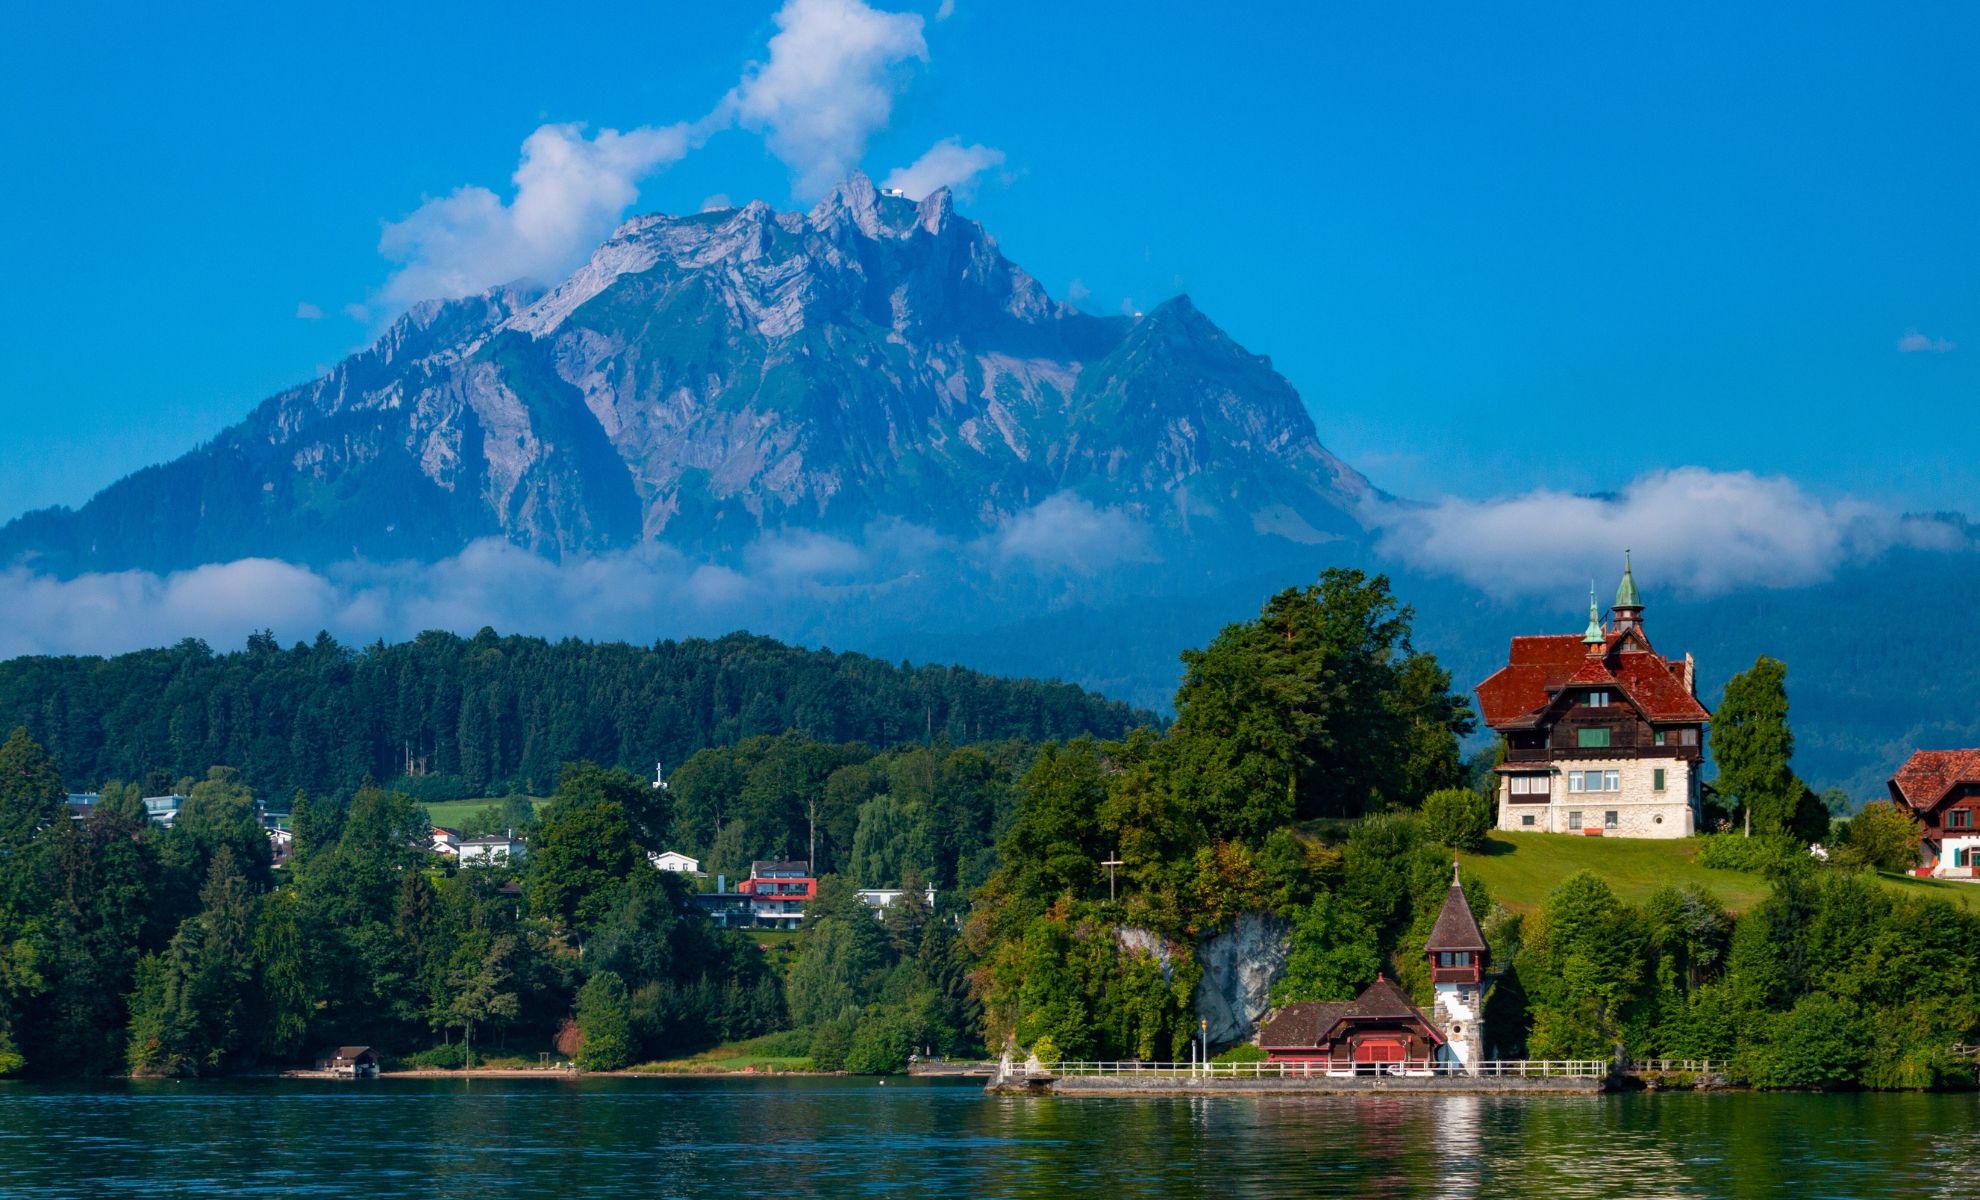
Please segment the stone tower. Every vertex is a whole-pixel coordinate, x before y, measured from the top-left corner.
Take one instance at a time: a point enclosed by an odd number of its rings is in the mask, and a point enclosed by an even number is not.
[[[1453,882],[1425,948],[1430,962],[1434,991],[1432,1021],[1447,1040],[1442,1052],[1444,1061],[1460,1064],[1467,1074],[1476,1074],[1486,1046],[1483,1009],[1483,983],[1490,952],[1462,890],[1454,862]]]

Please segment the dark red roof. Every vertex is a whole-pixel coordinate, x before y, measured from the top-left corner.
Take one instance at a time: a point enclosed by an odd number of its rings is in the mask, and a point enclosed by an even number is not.
[[[1486,952],[1488,947],[1459,884],[1453,882],[1425,947],[1426,952],[1457,951]]]
[[[1980,750],[1916,751],[1889,783],[1895,797],[1918,811],[1928,812],[1939,804],[1949,793],[1962,784],[1980,786]]]
[[[1562,687],[1573,685],[1615,685],[1649,720],[1659,722],[1707,722],[1711,717],[1684,683],[1685,662],[1665,658],[1648,649],[1640,633],[1610,632],[1598,656],[1588,654],[1589,646],[1577,635],[1526,636],[1512,638],[1509,663],[1475,688],[1484,721],[1494,728],[1533,725]]]
[[[1316,1047],[1335,1040],[1343,1026],[1350,1023],[1407,1021],[1419,1025],[1429,1038],[1439,1043],[1445,1041],[1440,1032],[1395,984],[1384,977],[1380,977],[1350,1002],[1294,1002],[1279,1007],[1260,1028],[1258,1044],[1262,1048],[1295,1049]]]

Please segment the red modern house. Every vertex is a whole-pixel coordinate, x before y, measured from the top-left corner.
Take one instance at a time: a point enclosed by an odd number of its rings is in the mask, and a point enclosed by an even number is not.
[[[802,860],[756,860],[752,865],[750,878],[738,884],[738,892],[746,896],[754,923],[779,927],[795,927],[802,919],[806,905],[816,897],[817,880],[811,875],[810,862]]]
[[[1893,804],[1917,817],[1921,823],[1924,867],[1934,875],[1967,878],[1980,877],[1980,749],[1916,752],[1888,783]]]

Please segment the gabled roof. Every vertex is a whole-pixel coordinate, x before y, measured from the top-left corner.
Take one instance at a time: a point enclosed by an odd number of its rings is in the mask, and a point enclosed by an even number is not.
[[[1930,811],[1962,783],[1980,787],[1980,749],[1915,752],[1889,782],[1895,797],[1920,813]]]
[[[1483,681],[1475,690],[1486,724],[1495,728],[1532,727],[1563,688],[1571,686],[1615,686],[1652,722],[1707,722],[1711,717],[1685,684],[1685,662],[1666,658],[1644,648],[1649,644],[1638,631],[1612,631],[1598,656],[1575,635],[1513,637],[1508,664]]]
[[[1257,1044],[1264,1048],[1301,1048],[1314,1047],[1335,1039],[1346,1025],[1361,1022],[1408,1021],[1420,1024],[1429,1037],[1441,1043],[1444,1039],[1437,1029],[1397,986],[1383,976],[1369,986],[1352,1002],[1296,1002],[1280,1006],[1260,1028]]]
[[[1454,880],[1425,947],[1426,952],[1455,951],[1486,952],[1488,948],[1459,883]]]

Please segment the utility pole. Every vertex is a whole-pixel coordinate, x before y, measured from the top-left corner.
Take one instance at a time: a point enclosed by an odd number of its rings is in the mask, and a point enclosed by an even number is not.
[[[1109,893],[1110,903],[1116,899],[1115,877],[1115,868],[1124,865],[1124,861],[1117,858],[1105,859],[1100,863],[1107,868],[1109,880]]]

